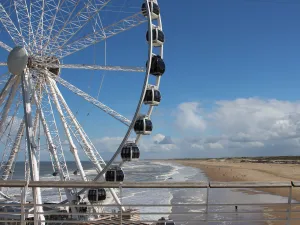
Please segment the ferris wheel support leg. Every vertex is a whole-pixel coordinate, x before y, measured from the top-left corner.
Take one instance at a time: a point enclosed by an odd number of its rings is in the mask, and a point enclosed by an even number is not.
[[[80,126],[72,112],[68,106],[66,102],[56,84],[54,80],[52,79],[50,79],[51,82],[55,90],[58,97],[66,111],[79,134],[82,142],[83,142],[85,148],[84,150],[91,162],[95,165],[98,172],[102,172],[102,168],[95,155],[94,150],[88,142],[88,141],[85,137],[85,136],[83,132],[83,128]],[[114,190],[115,189],[109,188],[109,190],[113,197],[115,201],[118,205],[121,205],[121,202]],[[122,210],[125,211],[125,209],[126,208],[122,207]],[[106,176],[104,175],[103,175],[104,177]]]
[[[45,136],[49,146],[49,150],[54,159],[55,166],[58,170],[60,177],[60,178],[63,182],[65,180],[65,176],[61,167],[59,161],[56,150],[56,146],[54,144],[50,131],[48,124],[47,124],[43,110],[42,110],[39,102],[36,93],[34,93],[34,100],[36,104],[38,112],[39,118],[40,116],[40,121],[41,121]],[[66,188],[65,191],[66,195],[69,200],[73,200],[71,193],[71,190],[70,190]]]
[[[21,74],[22,80],[22,89],[23,97],[24,113],[25,127],[26,133],[29,162],[31,179],[33,181],[38,181],[39,179],[39,173],[37,165],[36,152],[36,145],[34,139],[33,129],[32,122],[32,112],[31,108],[30,95],[31,91],[29,87],[29,79],[28,74],[24,71],[22,75]],[[36,187],[37,188],[33,188],[33,196],[35,204],[42,204],[42,201],[40,188]],[[39,224],[44,225],[45,218],[43,214],[38,214]],[[42,206],[38,206],[34,208],[38,213],[43,213],[43,209]]]
[[[19,77],[15,83],[14,83],[10,92],[7,100],[5,104],[1,115],[0,124],[0,132],[1,134],[3,130],[3,126],[6,121],[9,111],[11,107],[11,105],[15,97],[17,90],[19,86],[20,80],[20,78]]]
[[[87,178],[83,169],[80,158],[79,157],[77,149],[74,143],[65,117],[62,110],[60,105],[56,94],[50,78],[47,77],[47,82],[49,86],[50,90],[50,94],[51,94],[55,105],[60,116],[61,121],[63,125],[66,136],[70,145],[70,150],[73,154],[77,167],[80,172],[80,173],[82,180],[87,181]]]

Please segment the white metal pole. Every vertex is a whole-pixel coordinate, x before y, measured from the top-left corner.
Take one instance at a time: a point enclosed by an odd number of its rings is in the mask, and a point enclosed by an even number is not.
[[[22,90],[23,96],[24,112],[25,126],[27,142],[27,146],[29,161],[31,180],[34,181],[38,181],[39,179],[39,173],[37,165],[36,152],[36,145],[34,139],[32,120],[32,113],[30,99],[30,95],[31,91],[29,88],[29,79],[28,75],[29,74],[24,71],[21,76],[22,78]],[[42,204],[41,193],[40,189],[38,186],[37,188],[33,188],[33,197],[35,200],[34,204]],[[34,209],[38,211],[39,212],[43,213],[43,207],[39,206]],[[45,218],[43,214],[39,214],[38,219],[43,221],[46,219]],[[44,223],[46,222],[41,222],[39,223],[42,225],[46,224]]]

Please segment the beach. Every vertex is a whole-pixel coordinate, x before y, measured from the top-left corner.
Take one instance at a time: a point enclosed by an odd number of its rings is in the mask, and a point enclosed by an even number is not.
[[[223,182],[238,181],[291,181],[291,180],[295,181],[300,180],[300,164],[291,164],[287,163],[283,164],[277,164],[273,162],[248,162],[247,160],[235,159],[209,159],[207,160],[175,160],[173,161],[182,165],[188,166],[201,169],[205,173],[207,177],[210,181],[219,181]],[[268,188],[262,189],[262,188],[257,190],[276,195],[282,196],[284,197],[288,197],[289,193],[287,188]],[[292,196],[293,200],[300,201],[300,188],[293,188],[293,194]],[[268,216],[282,218],[286,217],[286,214],[278,213],[268,213]],[[272,207],[273,210],[285,210],[287,207]],[[292,213],[293,218],[297,217],[298,218],[300,217],[299,213]],[[285,223],[274,222],[270,222],[267,224],[283,224]],[[299,208],[293,207],[293,210],[299,210]],[[300,224],[296,221],[290,224]]]

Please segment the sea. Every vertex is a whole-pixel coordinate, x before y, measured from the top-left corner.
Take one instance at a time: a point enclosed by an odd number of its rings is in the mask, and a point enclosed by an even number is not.
[[[148,213],[145,215],[141,215],[141,219],[146,220],[157,221],[159,218],[164,217],[171,219],[178,225],[198,225],[204,223],[199,221],[206,219],[210,222],[204,224],[241,224],[234,222],[230,222],[230,220],[259,220],[264,218],[264,208],[261,206],[238,206],[238,212],[244,212],[257,211],[257,213],[237,213],[234,205],[249,203],[287,203],[287,198],[269,194],[259,191],[247,189],[210,189],[209,194],[209,204],[223,204],[221,203],[233,204],[228,206],[208,206],[209,214],[206,218],[205,212],[206,206],[192,206],[188,204],[205,204],[207,196],[207,189],[180,189],[176,188],[152,189],[148,189],[122,189],[122,191],[116,190],[123,204],[162,205],[175,205],[177,206],[160,207],[156,206],[152,207],[145,206],[137,207],[131,207],[139,209],[141,213]],[[182,182],[207,181],[210,179],[199,169],[185,166],[169,161],[141,161],[130,162],[123,165],[123,169],[125,174],[125,181],[150,182]],[[57,188],[42,189],[43,202],[58,202],[66,197],[62,194],[61,199]],[[51,162],[40,162],[40,180],[58,180],[59,178],[52,175],[53,172]],[[24,179],[24,162],[17,162],[15,166],[14,179],[20,180]],[[97,174],[90,162],[82,162],[84,168],[88,177],[91,179]],[[73,162],[68,162],[68,168],[71,180],[80,180],[80,176],[72,174],[76,169],[76,164]],[[20,190],[15,188],[10,188],[3,191],[8,194],[17,198],[20,196]],[[244,224],[252,225],[265,224],[259,221],[253,222],[243,223]],[[150,212],[161,213],[159,214],[147,214]],[[223,212],[231,212],[231,214],[226,214]],[[227,222],[215,222],[217,221],[229,221]],[[30,192],[28,199],[30,202]],[[186,213],[191,213],[188,215],[183,215]]]

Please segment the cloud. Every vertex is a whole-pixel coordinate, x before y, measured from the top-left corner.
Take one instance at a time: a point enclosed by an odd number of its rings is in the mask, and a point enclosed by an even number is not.
[[[207,143],[207,147],[211,149],[223,149],[223,145],[219,143],[209,143],[208,145]]]
[[[165,136],[163,140],[162,140],[157,144],[165,145],[170,144],[174,144],[174,143],[170,136]]]
[[[123,139],[123,137],[104,137],[97,139],[93,140],[93,142],[96,147],[98,151],[103,152],[115,152],[118,148]]]
[[[202,131],[206,129],[206,123],[204,119],[202,117],[201,112],[200,103],[194,102],[185,102],[187,103],[182,103],[178,106],[175,114],[176,118],[176,124],[180,129],[185,130],[189,129],[198,130]]]
[[[163,139],[164,141],[165,136],[162,134],[156,134],[155,136],[154,134],[152,138],[154,143],[157,144],[161,142]]]
[[[204,124],[219,135],[212,136],[205,136],[205,134],[198,138],[189,139],[183,143],[189,142],[190,149],[199,150],[211,150],[211,155],[221,155],[223,150],[230,154],[235,154],[239,151],[246,155],[250,155],[255,152],[255,154],[293,154],[296,148],[300,148],[300,102],[281,101],[273,99],[265,100],[257,98],[249,98],[245,99],[241,99],[221,101],[216,102],[213,110],[206,114],[202,113],[203,118],[207,118],[204,122]],[[182,103],[181,106],[186,104]]]

